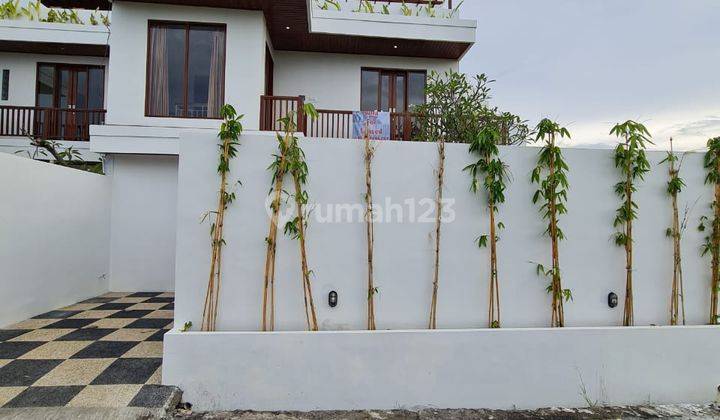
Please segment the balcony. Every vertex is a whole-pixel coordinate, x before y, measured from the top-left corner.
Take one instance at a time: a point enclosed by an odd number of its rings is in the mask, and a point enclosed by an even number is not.
[[[90,141],[90,125],[104,125],[106,111],[101,109],[83,109],[49,108],[26,106],[0,106],[0,137],[15,137],[38,138],[49,140],[78,141]]]
[[[318,109],[318,119],[311,119],[303,114],[304,97],[282,96],[268,96],[262,95],[260,106],[260,131],[282,131],[282,125],[277,121],[284,117],[291,111],[295,114],[298,131],[304,133],[307,137],[349,139],[353,138],[353,111],[347,110],[340,110]],[[394,112],[390,114],[390,132],[391,140],[406,141],[415,140],[414,114],[404,112],[400,113]]]

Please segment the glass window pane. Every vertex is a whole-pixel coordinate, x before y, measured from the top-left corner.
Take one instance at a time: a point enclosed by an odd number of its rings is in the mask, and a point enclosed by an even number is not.
[[[406,79],[404,74],[397,74],[395,81],[395,112],[406,112],[405,103],[405,83]]]
[[[184,87],[185,73],[186,30],[184,25],[155,25],[150,28],[148,78],[148,114],[155,116],[183,116],[184,112],[185,86]]]
[[[41,65],[38,70],[37,101],[37,106],[42,107],[54,107],[54,89],[55,67],[50,65]]]
[[[223,98],[225,42],[224,32],[216,27],[193,26],[190,30],[189,39],[188,74],[188,117],[214,118],[218,117]]]
[[[424,104],[426,101],[425,89],[426,85],[426,74],[423,72],[408,72],[408,105],[409,109],[416,105]]]
[[[70,78],[71,74],[69,69],[62,69],[59,71],[58,102],[58,106],[61,108],[68,108],[70,97]]]
[[[167,31],[167,45],[166,49],[167,59],[167,84],[169,103],[169,116],[184,116],[184,82],[185,72],[184,65],[185,61],[186,33],[185,28],[169,27]]]
[[[76,72],[74,105],[76,109],[87,109],[87,100],[88,74],[86,70],[80,70]]]
[[[104,109],[104,69],[100,68],[91,68],[89,71],[88,103],[88,109]]]
[[[380,104],[380,111],[389,111],[390,103],[390,87],[391,79],[389,74],[381,74]]]
[[[361,77],[361,111],[374,111],[378,110],[378,94],[379,72],[371,70],[363,70]]]

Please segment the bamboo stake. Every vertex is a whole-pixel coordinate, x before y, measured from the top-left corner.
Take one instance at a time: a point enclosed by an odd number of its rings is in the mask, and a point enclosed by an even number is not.
[[[297,211],[300,249],[301,257],[301,266],[303,282],[305,309],[308,329],[312,331],[318,331],[318,326],[316,312],[314,304],[306,253],[305,220],[303,206],[300,197],[302,190],[298,176],[293,171],[293,177],[295,188],[295,198]]]
[[[435,237],[435,257],[433,279],[433,290],[430,314],[429,329],[437,329],[437,309],[439,282],[440,248],[441,236],[442,214],[442,207],[444,180],[445,164],[445,141],[444,136],[440,136],[438,143],[438,155],[439,159],[437,176],[438,184],[438,188],[436,198],[436,214]]]
[[[500,315],[499,284],[498,279],[497,248],[497,240],[495,216],[496,208],[494,200],[489,198],[488,203],[488,207],[490,215],[490,263],[491,268],[489,297],[490,301],[489,310],[489,328],[501,328]],[[489,162],[491,158],[488,155],[485,160]]]
[[[645,126],[632,120],[622,123],[616,124],[610,132],[620,138],[622,143],[617,146],[615,153],[615,166],[624,174],[624,179],[615,185],[615,191],[623,200],[616,212],[614,227],[623,229],[615,234],[615,241],[618,246],[622,245],[625,249],[626,259],[626,286],[623,319],[623,326],[634,326],[633,272],[633,255],[634,251],[633,234],[633,220],[638,217],[635,211],[637,204],[633,202],[634,179],[642,180],[645,173],[650,170],[650,165],[647,160],[645,151],[648,144],[652,144],[650,133]]]
[[[712,274],[711,289],[710,320],[710,325],[717,325],[719,321],[718,318],[718,290],[720,287],[720,203],[720,182],[715,182],[715,200],[713,205],[714,213],[712,245]],[[715,170],[720,174],[720,159],[716,159],[717,161]]]
[[[367,330],[376,330],[374,302],[375,289],[374,282],[374,266],[373,262],[374,242],[373,207],[372,182],[372,162],[374,155],[374,149],[370,141],[369,131],[366,123],[364,136],[365,146],[365,153],[364,158],[365,162],[366,184],[366,195],[365,193],[366,208],[365,219],[366,217],[367,243],[368,277]]]
[[[275,274],[275,264],[277,248],[277,238],[279,211],[281,203],[282,185],[286,174],[291,173],[295,190],[294,198],[296,206],[297,216],[296,220],[287,224],[285,228],[287,233],[296,229],[293,236],[299,240],[304,304],[308,330],[317,331],[318,327],[317,317],[313,298],[306,252],[306,224],[304,210],[304,202],[307,196],[306,192],[301,189],[307,175],[307,167],[303,159],[303,153],[297,143],[297,139],[294,134],[298,126],[294,121],[295,113],[291,110],[286,116],[280,120],[284,127],[284,134],[279,143],[280,153],[272,167],[275,171],[274,185],[271,193],[274,194],[272,205],[273,214],[271,218],[270,229],[267,241],[265,275],[263,291],[263,306],[262,327],[264,331],[274,330],[275,300],[274,284]]]
[[[215,227],[213,231],[212,244],[213,247],[211,259],[210,273],[204,306],[202,326],[203,331],[215,331],[216,326],[217,306],[221,276],[221,260],[223,241],[223,236],[224,216],[226,205],[227,175],[227,171],[222,171],[221,176],[221,184],[219,194]],[[223,141],[223,154],[222,158],[228,162],[231,138],[225,138]]]
[[[490,289],[489,322],[489,328],[500,328],[500,308],[499,295],[498,272],[497,263],[496,242],[495,211],[495,205],[491,201],[489,205],[490,217],[490,251],[491,266]]]
[[[685,325],[684,291],[683,286],[681,252],[681,230],[678,206],[678,196],[677,191],[673,191],[671,196],[672,212],[672,226],[671,230],[673,241],[673,271],[671,297],[670,320],[670,325],[676,325],[680,322]],[[675,165],[675,157],[673,147],[673,139],[670,137],[669,171],[670,181],[678,177],[679,170]]]
[[[283,177],[285,173],[286,159],[284,152],[284,148],[281,148],[281,154],[278,164],[279,165],[272,194],[274,195],[271,205],[272,209],[272,213],[267,243],[265,273],[263,292],[263,304],[262,327],[262,331],[273,331],[275,324],[274,320],[275,308],[275,261],[277,246],[277,237],[279,213],[281,202]],[[288,135],[286,132],[284,141],[287,142]],[[268,299],[271,301],[268,307]]]
[[[537,264],[537,274],[551,280],[547,290],[552,297],[551,310],[551,327],[564,327],[564,302],[572,297],[570,289],[563,289],[560,266],[559,245],[564,236],[559,226],[559,216],[566,213],[565,203],[567,199],[567,190],[569,186],[565,173],[569,169],[563,158],[561,149],[557,145],[558,138],[570,138],[569,131],[555,122],[544,118],[536,127],[537,136],[536,140],[544,143],[539,155],[537,165],[531,176],[531,182],[537,183],[539,188],[533,196],[532,203],[541,204],[540,211],[543,219],[547,221],[547,228],[545,232],[550,237],[551,251],[551,269],[546,269],[542,264]]]
[[[625,226],[626,242],[625,240],[626,262],[626,288],[623,323],[624,326],[630,326],[634,325],[633,290],[633,281],[632,270],[633,264],[632,221],[632,217],[628,217]],[[625,171],[627,171],[625,188],[626,196],[626,211],[629,216],[632,212],[632,173],[629,163]]]
[[[564,327],[564,310],[560,272],[558,235],[557,212],[556,184],[554,181],[551,185],[549,209],[550,211],[550,231],[552,255],[552,314],[551,325],[555,327]],[[551,151],[549,159],[549,165],[550,179],[555,179],[555,134],[551,134]]]

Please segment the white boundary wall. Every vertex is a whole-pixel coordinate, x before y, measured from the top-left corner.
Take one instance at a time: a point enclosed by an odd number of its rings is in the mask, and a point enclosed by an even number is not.
[[[108,279],[110,196],[110,181],[107,177],[0,153],[0,223],[2,227],[0,237],[0,327],[104,293],[108,290]]]
[[[573,289],[574,301],[566,305],[567,329],[527,328],[548,326],[550,299],[531,262],[549,259],[549,241],[541,235],[545,227],[530,199],[535,188],[528,182],[538,148],[502,147],[501,156],[510,166],[514,178],[499,216],[508,228],[501,233],[499,269],[503,330],[477,330],[487,323],[488,252],[474,245],[475,237],[487,231],[487,214],[482,198],[469,193],[469,176],[461,171],[471,160],[466,145],[448,145],[445,197],[455,199],[456,220],[443,226],[438,331],[426,331],[432,279],[433,223],[376,223],[375,261],[377,322],[380,332],[326,330],[362,330],[366,322],[366,248],[364,223],[311,223],[307,237],[308,253],[321,333],[300,332],[305,328],[297,242],[279,237],[276,285],[276,333],[259,333],[268,216],[264,207],[271,180],[267,168],[277,145],[272,135],[243,135],[237,160],[233,161],[230,181],[243,181],[226,215],[223,275],[217,333],[171,331],[165,338],[163,383],[180,386],[198,409],[308,410],[320,409],[461,408],[532,408],[557,405],[587,406],[582,389],[590,400],[611,404],[706,402],[715,397],[720,365],[716,353],[720,340],[717,327],[655,327],[646,325],[667,323],[672,265],[671,241],[664,234],[670,222],[670,203],[665,193],[667,167],[658,165],[664,154],[649,153],[653,169],[636,193],[641,212],[636,223],[635,314],[637,324],[645,327],[619,328],[623,308],[608,309],[607,296],[611,290],[624,297],[624,253],[612,243],[614,209],[619,205],[612,188],[617,179],[610,150],[565,150],[570,167],[569,214],[560,221],[568,238],[560,247],[565,286]],[[200,224],[200,218],[217,200],[217,140],[211,132],[185,131],[180,136],[175,324],[179,327],[189,320],[200,327],[210,258],[209,223]],[[308,190],[317,213],[326,216],[325,203],[361,203],[364,190],[363,145],[360,141],[302,139],[310,171]],[[434,198],[435,187],[436,144],[387,142],[379,144],[374,163],[374,196],[382,208],[386,197],[401,205],[405,199]],[[685,299],[689,325],[706,323],[709,288],[708,262],[697,255],[703,236],[693,228],[711,198],[711,190],[703,185],[702,155],[687,155],[682,174],[687,184],[680,206],[695,204],[684,240]],[[339,307],[330,308],[326,299],[331,289],[339,292]],[[420,205],[417,214],[430,206]]]
[[[246,409],[255,410],[299,410],[457,408],[527,409],[554,406],[582,407],[589,405],[582,393],[595,404],[706,403],[714,400],[720,374],[720,360],[717,356],[720,335],[715,327],[615,327],[598,328],[469,330],[348,332],[214,333],[168,333],[165,337],[163,383],[181,386],[186,399],[198,410]]]
[[[614,211],[620,205],[613,188],[618,179],[610,150],[566,149],[565,154],[570,166],[569,213],[560,220],[568,240],[561,244],[561,263],[564,274],[564,286],[573,290],[574,300],[565,306],[567,326],[613,326],[621,324],[625,282],[624,251],[612,242]],[[243,181],[226,216],[222,290],[218,329],[256,331],[260,325],[262,289],[268,220],[265,205],[272,177],[267,168],[277,145],[272,135],[244,135],[230,179]],[[501,207],[499,219],[507,226],[499,243],[499,275],[503,327],[548,327],[551,301],[545,290],[547,280],[536,277],[533,261],[547,263],[550,251],[548,238],[542,236],[545,226],[531,200],[535,188],[528,182],[538,149],[526,147],[503,147],[500,154],[509,165],[514,178],[507,191],[507,203]],[[488,250],[478,248],[473,241],[489,229],[483,197],[469,193],[470,176],[461,170],[472,160],[465,145],[450,144],[447,151],[445,198],[455,200],[456,221],[443,225],[438,317],[439,328],[481,328],[487,325]],[[189,321],[200,326],[210,258],[209,223],[200,224],[201,216],[215,205],[218,186],[216,140],[211,132],[189,131],[181,135],[179,174],[176,283],[176,325]],[[379,329],[413,329],[426,327],[431,295],[434,223],[377,223],[375,229],[376,318]],[[314,272],[313,285],[321,330],[363,329],[366,324],[366,236],[364,223],[322,223],[312,220],[307,237],[309,265]],[[638,187],[639,219],[635,224],[635,317],[637,325],[667,324],[672,267],[672,242],[664,234],[671,221],[670,202],[665,192],[667,166],[657,166],[664,153],[650,152],[652,171]],[[326,203],[362,203],[364,191],[363,145],[360,141],[302,139],[310,171],[308,190],[317,216],[326,216]],[[388,142],[379,144],[374,163],[374,197],[382,208],[387,197],[400,206],[407,199],[432,199],[435,195],[436,145],[429,143]],[[698,254],[704,235],[695,228],[700,215],[707,211],[712,190],[704,185],[701,153],[686,156],[682,175],[688,185],[680,198],[680,209],[695,203],[683,242],[686,310],[689,324],[705,324],[709,315],[709,261]],[[278,242],[276,327],[280,330],[303,330],[305,326],[297,242],[281,235]],[[614,290],[622,303],[615,309],[608,308],[607,295]],[[331,309],[327,303],[329,291],[339,292],[339,306]],[[432,206],[427,202],[416,207],[417,217]]]

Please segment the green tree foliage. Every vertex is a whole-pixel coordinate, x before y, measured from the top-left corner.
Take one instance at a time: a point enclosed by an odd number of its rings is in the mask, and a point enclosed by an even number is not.
[[[704,165],[706,172],[705,183],[714,186],[714,199],[711,204],[711,208],[713,213],[712,220],[706,216],[702,216],[699,228],[702,232],[706,230],[706,226],[709,222],[711,226],[710,234],[706,237],[702,252],[703,255],[710,254],[712,258],[711,263],[710,301],[710,310],[709,323],[713,325],[720,323],[720,313],[718,309],[720,288],[720,137],[716,137],[708,140],[707,145],[708,149],[704,158]]]
[[[35,21],[51,23],[65,23],[83,25],[86,23],[81,19],[77,10],[73,9],[49,8],[44,17],[42,14],[42,5],[40,1],[29,1],[26,6],[20,6],[20,0],[7,0],[0,4],[0,19],[13,20],[26,19],[30,21]],[[107,27],[110,27],[109,13],[103,13],[98,10],[96,10],[89,15],[90,24],[94,26],[101,23]],[[98,22],[98,15],[100,19]]]
[[[430,72],[426,87],[426,102],[413,108],[414,120],[414,135],[417,140],[436,142],[438,146],[437,189],[436,204],[435,258],[429,328],[436,328],[439,279],[441,222],[445,166],[445,142],[462,143],[471,143],[476,142],[481,132],[487,134],[491,128],[493,132],[492,141],[496,144],[522,144],[530,137],[530,131],[524,121],[511,113],[503,112],[490,106],[490,80],[483,74],[472,77],[453,71],[442,73]]]
[[[266,240],[267,247],[263,299],[263,308],[262,327],[263,331],[274,331],[274,286],[277,225],[284,179],[287,174],[291,175],[295,190],[293,197],[296,208],[296,216],[285,224],[284,233],[299,242],[300,249],[302,282],[304,294],[305,312],[308,330],[317,331],[318,325],[310,278],[312,272],[308,267],[306,248],[307,215],[305,213],[305,208],[309,201],[309,195],[305,187],[309,173],[304,152],[300,146],[296,135],[298,115],[291,110],[286,116],[278,120],[283,128],[283,133],[277,133],[278,151],[273,162],[268,169],[273,173],[271,193],[274,197],[271,205],[272,213],[270,225],[270,232]],[[304,104],[304,114],[313,119],[317,118],[317,112],[312,104]]]
[[[220,176],[220,188],[218,196],[218,205],[216,210],[208,213],[207,217],[212,219],[210,231],[212,248],[209,279],[204,303],[202,329],[204,331],[215,331],[218,309],[219,296],[222,274],[222,251],[226,244],[223,234],[225,218],[225,213],[229,205],[235,201],[236,197],[234,192],[228,190],[228,178],[231,160],[237,156],[237,149],[239,145],[239,139],[243,129],[241,121],[244,116],[237,114],[236,110],[230,105],[224,105],[221,109],[220,115],[223,120],[218,136],[220,140],[219,145],[220,150],[217,171]]]
[[[565,238],[563,232],[559,226],[559,216],[567,212],[566,204],[569,185],[567,178],[568,166],[562,154],[562,150],[556,143],[556,139],[571,138],[568,130],[557,123],[548,119],[543,119],[536,128],[536,142],[542,143],[538,158],[537,165],[532,172],[531,181],[539,186],[532,199],[534,204],[540,204],[540,212],[543,218],[549,224],[545,232],[551,239],[552,268],[547,269],[541,264],[537,265],[537,273],[551,280],[547,290],[552,295],[552,307],[551,326],[556,327],[563,327],[565,323],[564,318],[564,300],[568,301],[572,296],[570,289],[563,289],[561,278],[559,247],[559,242]]]
[[[498,144],[524,144],[531,138],[532,134],[525,121],[512,113],[502,111],[490,105],[491,93],[490,85],[493,81],[484,74],[477,75],[471,78],[462,73],[451,71],[441,74],[432,71],[428,76],[426,91],[427,103],[413,107],[412,111],[415,115],[415,139],[422,141],[436,141],[442,140],[452,143],[471,143],[484,126],[489,125],[496,127],[498,135],[496,140]]]
[[[509,173],[507,165],[499,158],[499,152],[498,143],[501,135],[497,126],[491,123],[486,125],[473,137],[469,147],[469,152],[478,158],[476,162],[463,169],[470,173],[472,179],[470,188],[473,193],[485,192],[490,221],[489,234],[478,237],[477,242],[480,248],[490,246],[490,288],[488,314],[488,327],[493,328],[501,328],[500,310],[497,247],[498,236],[497,232],[505,226],[501,223],[496,222],[496,215],[499,205],[505,202],[506,183],[509,179]]]
[[[610,134],[617,136],[621,140],[614,152],[615,165],[622,177],[621,181],[615,185],[615,191],[622,202],[621,206],[616,210],[616,216],[614,222],[614,227],[620,229],[615,235],[615,244],[625,247],[626,257],[626,289],[623,322],[624,326],[634,326],[633,293],[633,222],[637,217],[638,204],[633,200],[633,195],[636,191],[636,181],[644,179],[644,175],[650,170],[650,165],[647,159],[645,151],[648,145],[652,143],[650,134],[646,127],[640,123],[629,120],[613,127]]]
[[[672,212],[672,226],[666,229],[666,235],[673,239],[673,271],[671,292],[670,319],[670,325],[685,324],[684,288],[682,270],[681,241],[682,235],[687,225],[688,209],[686,209],[685,215],[682,221],[680,219],[678,205],[678,195],[686,185],[679,175],[683,160],[676,155],[673,150],[673,140],[671,137],[670,142],[670,150],[660,164],[667,163],[669,178],[666,191],[671,200]]]

